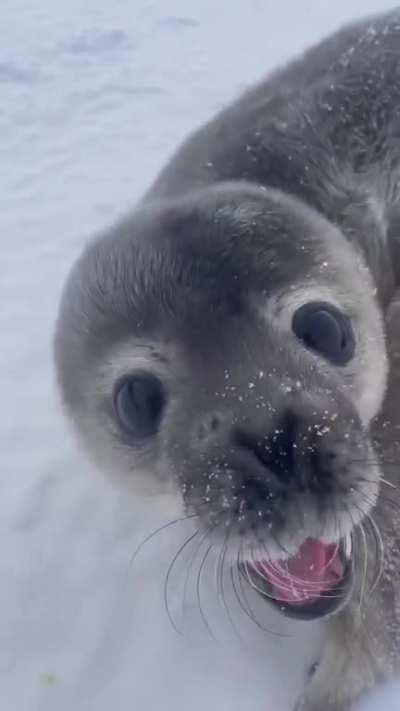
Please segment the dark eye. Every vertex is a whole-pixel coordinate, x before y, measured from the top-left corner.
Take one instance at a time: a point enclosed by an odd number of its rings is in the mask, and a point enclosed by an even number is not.
[[[354,355],[355,341],[353,330],[349,318],[333,305],[322,302],[312,302],[302,306],[295,312],[292,323],[292,327],[295,334],[304,344],[308,348],[317,352],[336,365],[346,365]]]
[[[154,375],[147,373],[138,373],[125,378],[117,387],[114,400],[115,411],[121,428],[127,433],[139,438],[146,438],[156,433],[160,423],[165,402],[165,392],[161,381]]]

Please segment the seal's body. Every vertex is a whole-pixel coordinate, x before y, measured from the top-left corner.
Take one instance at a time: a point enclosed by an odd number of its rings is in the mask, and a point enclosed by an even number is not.
[[[348,27],[312,49],[250,90],[189,138],[162,172],[147,194],[147,199],[181,194],[189,189],[224,180],[239,179],[278,189],[302,199],[341,227],[352,240],[363,239],[364,251],[373,225],[377,240],[368,247],[376,264],[378,283],[384,282],[389,292],[392,286],[390,253],[382,246],[382,238],[393,210],[397,212],[398,195],[397,162],[400,122],[398,107],[400,102],[399,59],[400,13],[395,11]],[[367,225],[370,219],[367,241],[357,229],[364,220]]]
[[[90,452],[102,466],[129,479],[137,491],[174,492],[213,547],[255,588],[285,614],[304,619],[327,617],[327,639],[321,662],[299,706],[307,711],[345,711],[366,687],[399,671],[396,445],[397,413],[395,355],[395,318],[387,327],[388,310],[399,282],[400,30],[400,10],[346,28],[249,91],[185,142],[131,215],[91,242],[72,270],[63,295],[55,340],[56,362],[63,401]]]

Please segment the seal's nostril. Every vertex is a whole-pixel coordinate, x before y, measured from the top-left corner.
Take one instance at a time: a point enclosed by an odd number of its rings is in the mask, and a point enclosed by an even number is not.
[[[223,419],[221,415],[217,413],[210,414],[212,415],[207,415],[199,425],[197,429],[197,437],[200,442],[214,438],[219,432],[222,426]]]
[[[296,415],[292,411],[287,410],[284,415],[277,428],[266,436],[259,438],[254,433],[242,428],[236,428],[234,434],[234,443],[241,448],[249,451],[256,456],[259,461],[265,467],[280,478],[288,479],[293,476],[297,432],[298,430],[298,423]]]
[[[220,428],[221,422],[220,418],[216,415],[214,415],[211,417],[210,424],[210,430],[214,432],[218,431]]]

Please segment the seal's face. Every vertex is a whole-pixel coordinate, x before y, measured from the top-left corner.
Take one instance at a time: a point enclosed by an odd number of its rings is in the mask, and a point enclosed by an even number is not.
[[[71,274],[62,302],[56,337],[56,359],[63,398],[91,452],[106,469],[129,477],[138,491],[174,489],[213,541],[225,547],[232,564],[237,564],[250,583],[289,615],[309,618],[331,613],[343,605],[351,588],[353,551],[360,525],[377,499],[379,470],[369,437],[369,424],[380,408],[386,384],[386,362],[383,329],[369,273],[362,258],[335,227],[301,204],[274,191],[229,184],[199,192],[179,202],[150,206],[89,246]]]

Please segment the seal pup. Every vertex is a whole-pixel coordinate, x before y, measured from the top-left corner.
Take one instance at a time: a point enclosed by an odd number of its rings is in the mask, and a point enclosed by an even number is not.
[[[287,615],[304,619],[326,618],[326,641],[317,669],[298,704],[302,711],[345,711],[370,686],[399,672],[398,580],[399,530],[396,435],[399,417],[396,399],[387,384],[392,376],[387,317],[399,281],[400,9],[347,26],[245,93],[185,141],[130,215],[92,240],[73,267],[62,296],[55,337],[55,359],[62,400],[84,444],[102,468],[127,480],[137,492],[176,494],[210,540],[266,600]]]

